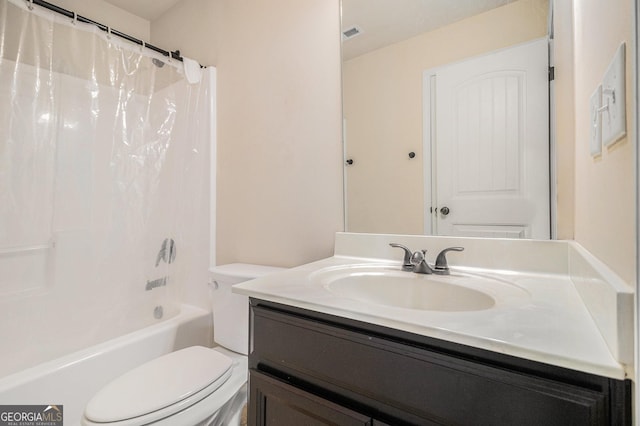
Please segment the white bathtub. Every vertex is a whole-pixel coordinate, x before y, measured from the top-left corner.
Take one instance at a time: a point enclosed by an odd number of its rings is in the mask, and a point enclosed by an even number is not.
[[[0,379],[0,405],[10,404],[29,405],[64,405],[64,426],[78,426],[84,407],[91,397],[108,382],[127,371],[149,360],[170,352],[193,345],[211,346],[212,342],[212,324],[210,312],[188,305],[183,305],[179,314],[169,319],[137,331],[36,366]]]

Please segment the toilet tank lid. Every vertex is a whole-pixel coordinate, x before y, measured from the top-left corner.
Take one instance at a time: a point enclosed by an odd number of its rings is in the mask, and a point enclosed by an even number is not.
[[[277,272],[285,270],[286,268],[253,264],[237,263],[221,265],[211,267],[209,270],[213,277],[216,279],[224,280],[226,278],[238,278],[253,279]]]

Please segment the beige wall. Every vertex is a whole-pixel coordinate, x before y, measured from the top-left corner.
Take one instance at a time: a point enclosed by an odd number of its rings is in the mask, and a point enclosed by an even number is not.
[[[218,263],[242,262],[283,266],[293,266],[332,255],[334,233],[343,229],[339,9],[339,0],[207,0],[186,0],[152,24],[152,42],[171,49],[179,48],[181,52],[205,64],[214,64],[218,71],[218,90],[217,239]]]
[[[237,261],[284,266],[293,266],[332,255],[335,232],[343,229],[342,186],[342,155],[340,70],[339,5],[338,0],[227,0],[223,11],[222,34],[217,66],[219,71],[218,158],[218,260],[222,263]]]
[[[547,34],[548,0],[521,0],[353,59],[343,64],[344,108],[346,127],[347,158],[353,158],[355,164],[347,169],[347,230],[357,232],[423,234],[422,75],[423,71],[472,56],[542,37]],[[407,155],[412,151],[418,155],[412,160]]]
[[[182,55],[196,60],[203,65],[217,65],[218,44],[221,15],[224,2],[219,0],[182,0],[162,16],[151,23],[151,41],[158,46],[170,51],[180,50]]]
[[[574,71],[574,49],[573,0],[554,1],[554,41],[553,58],[555,70],[555,130],[556,141],[555,154],[557,179],[556,183],[557,197],[557,221],[556,226],[558,239],[574,240],[575,192],[575,116]]]
[[[142,18],[121,9],[102,0],[50,0],[49,2],[70,11],[75,12],[80,15],[105,25],[109,26],[114,29],[142,40],[146,41],[150,41],[150,22]]]
[[[632,137],[628,136],[609,148],[604,148],[601,158],[592,158],[589,151],[589,129],[590,125],[589,98],[600,82],[619,45],[626,41],[627,89],[627,132],[632,131],[633,103],[632,79],[633,45],[633,2],[629,0],[582,0],[574,2],[575,86],[575,239],[582,245],[607,264],[626,281],[635,284],[635,213],[635,156]]]

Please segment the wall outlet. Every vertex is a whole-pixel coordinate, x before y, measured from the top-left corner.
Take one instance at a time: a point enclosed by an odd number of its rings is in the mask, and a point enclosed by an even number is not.
[[[625,75],[625,44],[623,43],[618,49],[604,76],[602,84],[602,104],[601,108],[602,132],[602,139],[605,146],[609,146],[626,135],[626,98]]]
[[[602,98],[602,85],[599,85],[593,93],[590,98],[590,152],[592,156],[599,156],[602,152],[602,116],[601,112]]]

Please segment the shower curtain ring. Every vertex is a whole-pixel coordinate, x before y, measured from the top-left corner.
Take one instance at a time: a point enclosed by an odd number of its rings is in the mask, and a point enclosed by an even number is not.
[[[77,22],[77,13],[75,12],[73,12],[73,18],[72,23],[74,26]]]
[[[144,52],[144,50],[146,46],[146,44],[144,40],[142,40],[141,43],[141,52]]]
[[[33,10],[34,8],[33,4],[33,0],[27,0],[27,5],[29,10]]]
[[[111,38],[111,27],[107,26],[107,39],[110,40]]]

